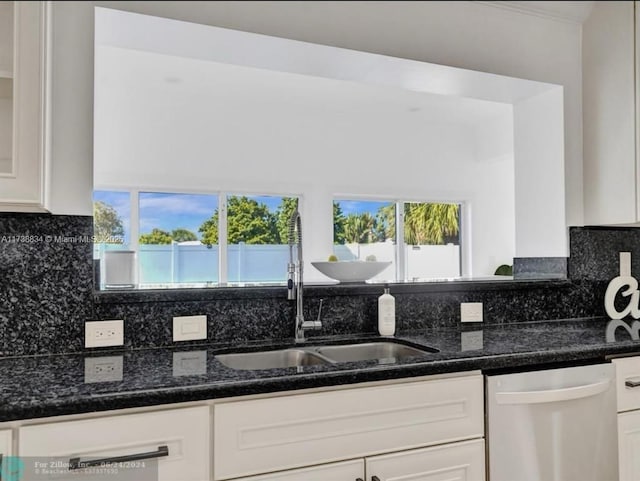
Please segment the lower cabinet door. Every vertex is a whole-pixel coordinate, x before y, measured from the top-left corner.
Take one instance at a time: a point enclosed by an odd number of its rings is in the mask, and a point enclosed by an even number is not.
[[[286,470],[365,457],[370,454],[404,450],[482,437],[484,433],[483,378],[479,375],[465,375],[460,377],[340,390],[220,403],[214,406],[214,479],[217,481]]]
[[[49,472],[50,478],[59,481],[105,479],[116,481],[210,481],[210,408],[204,406],[135,414],[117,415],[91,419],[50,423],[24,427],[19,430],[19,452],[21,459],[35,460],[48,458],[55,463],[55,473]],[[30,467],[26,466],[24,471],[28,474]]]
[[[233,481],[358,481],[364,481],[364,459],[328,464],[306,468],[289,470],[270,474],[257,476],[238,478]]]
[[[12,434],[11,430],[0,430],[0,457],[8,456],[12,456]],[[1,462],[1,457],[0,460]]]
[[[456,443],[429,448],[413,450],[366,458],[366,480],[381,481],[401,480],[424,481],[485,481],[485,463],[484,440],[478,440]]]
[[[618,441],[619,463],[619,481],[640,481],[640,410],[618,414]]]

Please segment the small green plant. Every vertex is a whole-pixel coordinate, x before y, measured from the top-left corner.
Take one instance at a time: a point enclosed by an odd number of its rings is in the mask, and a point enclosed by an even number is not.
[[[512,276],[513,274],[513,266],[504,264],[498,267],[495,272],[494,275],[508,276]]]

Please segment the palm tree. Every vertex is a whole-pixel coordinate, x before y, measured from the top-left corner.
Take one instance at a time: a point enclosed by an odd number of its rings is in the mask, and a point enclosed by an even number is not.
[[[371,214],[367,212],[359,214],[350,214],[345,218],[344,227],[344,237],[346,243],[356,243],[360,244],[373,242],[375,239],[374,229],[375,225],[375,220]]]
[[[414,245],[423,244],[444,244],[447,239],[458,235],[459,231],[459,204],[437,203],[405,203],[405,243]]]
[[[333,214],[334,236],[334,244],[345,244],[345,224],[346,218],[344,215],[339,201],[333,201]]]
[[[396,203],[391,203],[379,208],[376,214],[376,223],[375,228],[376,240],[379,242],[383,242],[389,239],[395,240],[396,220]]]

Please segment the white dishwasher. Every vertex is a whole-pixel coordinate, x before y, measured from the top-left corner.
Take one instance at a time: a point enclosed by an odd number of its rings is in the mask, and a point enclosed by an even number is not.
[[[618,469],[615,370],[611,363],[499,375],[487,375],[487,402],[488,430],[487,435],[489,455],[488,464],[489,481],[618,481]]]

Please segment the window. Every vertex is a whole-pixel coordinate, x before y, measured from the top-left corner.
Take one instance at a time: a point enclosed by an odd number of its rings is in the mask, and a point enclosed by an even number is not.
[[[94,191],[94,228],[97,237],[94,258],[103,259],[105,250],[121,249],[136,251],[138,287],[190,287],[212,285],[232,285],[284,283],[286,279],[288,221],[298,202],[298,198],[263,195],[233,194],[195,194],[160,192]]]
[[[234,284],[241,283],[280,283],[286,281],[286,266],[289,258],[288,241],[289,220],[296,207],[298,199],[291,197],[265,196],[255,196],[237,194],[226,196],[227,238],[227,282]]]
[[[457,277],[461,276],[460,221],[461,206],[457,203],[398,202],[342,199],[337,199],[333,204],[334,242],[334,254],[341,260],[363,260],[372,259],[394,262],[391,266],[373,279],[381,281],[386,280],[414,280]]]
[[[209,242],[211,238],[206,237],[205,226],[215,218],[218,208],[218,195],[172,193],[140,192],[138,201],[139,215],[138,259],[139,265],[139,284],[149,287],[160,287],[168,284],[173,285],[214,284],[218,282],[218,269],[219,255],[217,242]]]
[[[391,261],[392,265],[374,278],[374,280],[394,280],[397,267],[395,239],[396,239],[395,206],[394,202],[346,200],[342,199],[333,202],[334,246],[334,254],[341,260],[361,260],[374,259],[378,261]]]
[[[461,214],[461,205],[456,203],[425,203],[407,202],[403,204],[404,244],[404,258],[405,274],[404,279],[413,280],[440,278],[452,278],[461,276],[460,224]]]
[[[123,191],[104,191],[96,190],[93,194],[94,236],[94,259],[102,258],[100,254],[103,250],[115,249],[128,249],[131,237],[131,206],[130,193]]]

